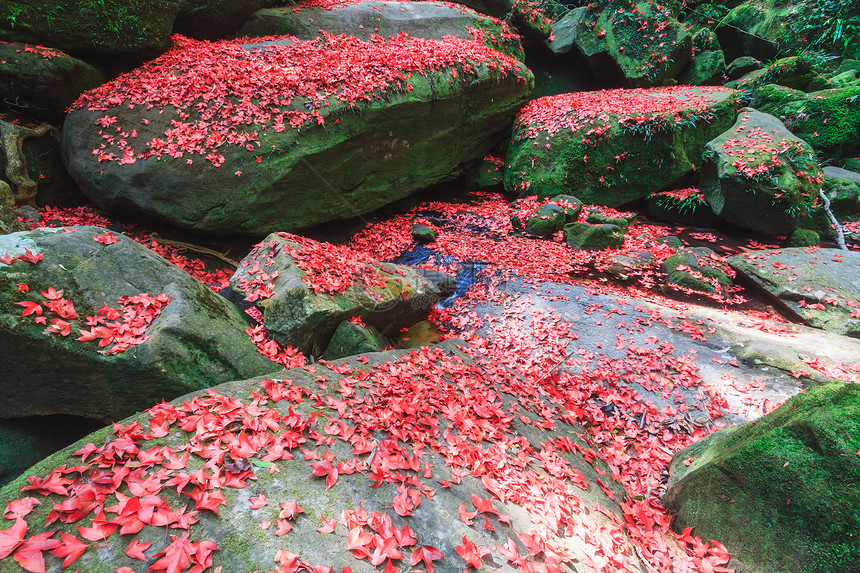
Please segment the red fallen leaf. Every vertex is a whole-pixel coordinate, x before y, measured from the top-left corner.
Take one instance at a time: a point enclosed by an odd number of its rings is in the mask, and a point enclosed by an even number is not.
[[[41,504],[38,499],[31,497],[24,497],[7,503],[7,508],[3,515],[4,518],[9,519],[16,519],[28,515],[36,505]]]
[[[287,519],[276,519],[276,525],[277,529],[274,534],[277,536],[283,536],[291,531],[292,527]]]
[[[113,244],[119,242],[119,238],[114,235],[108,231],[104,231],[103,233],[99,234],[93,235],[93,239],[97,242],[107,245]]]
[[[93,523],[92,527],[85,527],[77,526],[83,538],[89,541],[102,541],[111,535],[120,526],[115,523],[108,523],[103,510],[101,511],[97,517],[93,519]]]
[[[223,495],[220,491],[213,491],[203,490],[200,488],[195,488],[192,492],[191,497],[196,501],[195,509],[209,509],[218,515],[218,506],[227,503]]]
[[[423,561],[427,570],[427,573],[434,573],[433,561],[443,559],[443,555],[440,550],[432,546],[424,545],[413,550],[413,551],[410,557],[410,566],[414,566],[421,561]]]
[[[529,556],[534,557],[543,553],[545,541],[538,532],[531,531],[527,533],[523,532],[517,533],[518,537],[529,550]]]
[[[25,309],[20,316],[27,316],[34,313],[38,316],[41,316],[43,311],[42,306],[38,303],[33,302],[29,301],[23,301],[21,302],[16,302],[15,304],[25,307]]]
[[[392,562],[393,561],[389,559],[384,569],[383,568],[383,573],[398,573],[402,570],[401,569],[394,566]]]
[[[321,519],[323,526],[314,530],[322,534],[330,533],[334,533],[336,525],[336,521],[334,517],[332,518],[330,522],[326,520],[322,514]]]
[[[521,566],[525,562],[525,558],[519,556],[515,542],[508,535],[507,539],[507,543],[505,547],[496,544],[496,547],[501,555],[507,559],[510,562],[517,566]]]
[[[134,539],[128,547],[125,554],[132,558],[144,561],[149,561],[144,552],[154,543],[148,542],[141,542],[137,539]]]
[[[489,548],[484,546],[480,547],[476,546],[474,542],[468,540],[466,536],[463,536],[463,544],[455,548],[457,552],[468,564],[478,570],[482,566],[484,557],[491,552]]]
[[[362,526],[356,526],[351,529],[348,535],[347,548],[356,559],[371,558],[371,550],[367,547],[375,537],[364,530]]]
[[[19,517],[11,527],[4,530],[0,530],[0,560],[11,554],[23,541],[26,533],[27,526],[25,521]]]
[[[458,509],[459,515],[461,519],[466,525],[470,526],[474,525],[474,521],[472,519],[477,515],[477,511],[475,512],[467,512],[465,503],[461,503]]]
[[[61,334],[64,337],[69,335],[71,331],[71,324],[68,322],[58,318],[54,318],[50,322],[49,332]]]
[[[261,492],[258,497],[252,497],[249,499],[250,503],[250,508],[253,510],[259,509],[268,505],[265,495]]]
[[[129,567],[125,566],[113,570],[117,573],[135,573],[135,571]]]
[[[299,513],[306,513],[303,509],[298,506],[296,501],[291,502],[280,502],[278,506],[282,509],[279,514],[279,518],[295,520]]]
[[[42,260],[45,257],[41,254],[33,254],[29,249],[25,249],[25,254],[17,256],[15,260],[21,260],[26,262],[30,262],[31,264],[35,264]]]
[[[312,475],[320,477],[325,475],[326,479],[326,490],[330,489],[334,485],[335,485],[338,479],[338,471],[329,461],[324,460],[310,465],[313,467]]]
[[[49,300],[58,300],[63,297],[64,291],[62,290],[55,290],[52,286],[48,286],[48,291],[40,291],[45,298]]]
[[[67,567],[74,563],[88,548],[89,546],[81,541],[76,537],[61,531],[62,544],[50,552],[56,556],[64,558],[62,566]]]
[[[281,565],[281,569],[286,573],[295,573],[299,569],[301,564],[298,555],[294,554],[280,548],[276,554],[274,560]]]
[[[15,283],[18,288],[15,292],[15,293],[22,292],[26,293],[29,292],[29,286],[25,284]]]
[[[6,252],[4,256],[0,257],[0,263],[6,264],[7,265],[11,265],[15,259],[14,259],[10,256],[8,252]]]
[[[13,556],[14,560],[24,569],[33,573],[45,573],[45,566],[42,551],[54,549],[60,545],[62,541],[55,539],[51,539],[55,531],[50,531],[37,534],[25,540],[19,547]]]
[[[156,557],[162,556],[146,570],[149,571],[164,571],[167,573],[180,573],[186,570],[191,564],[191,556],[195,551],[193,545],[187,538],[187,533],[179,537],[171,535],[172,541],[168,547],[153,556]]]

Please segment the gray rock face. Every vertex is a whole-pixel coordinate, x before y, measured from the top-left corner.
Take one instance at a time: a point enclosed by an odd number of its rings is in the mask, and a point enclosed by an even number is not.
[[[293,346],[307,353],[317,353],[325,349],[340,323],[355,317],[378,329],[382,335],[394,335],[401,329],[423,320],[439,298],[440,289],[415,270],[404,266],[374,261],[339,247],[284,233],[276,233],[269,236],[244,259],[230,281],[233,291],[261,308],[267,331],[281,344]]]
[[[83,192],[103,209],[150,214],[180,226],[202,231],[263,234],[274,231],[291,231],[368,212],[434,184],[458,177],[471,162],[484,156],[501,138],[515,112],[531,91],[534,76],[521,63],[473,40],[450,39],[445,42],[408,38],[368,42],[342,37],[307,44],[287,38],[254,44],[185,42],[181,46],[80,99],[66,120],[61,146],[68,169]],[[188,73],[172,75],[177,66]]]
[[[321,30],[333,35],[344,34],[368,40],[375,34],[385,37],[405,33],[412,37],[440,40],[446,36],[483,39],[488,46],[520,59],[525,57],[518,37],[499,20],[480,14],[469,8],[450,3],[385,1],[381,0],[367,0],[330,8],[322,7],[291,9],[273,8],[256,11],[240,29],[239,35],[253,37],[276,35],[291,35],[303,40],[311,40],[321,35]]]
[[[590,534],[616,524],[602,512],[589,510],[597,504],[618,515],[621,486],[605,478],[611,470],[578,435],[584,430],[563,418],[565,411],[496,362],[468,355],[452,340],[436,348],[366,355],[366,364],[353,360],[335,368],[320,363],[313,372],[300,369],[222,385],[213,393],[191,394],[100,431],[50,457],[27,472],[42,479],[61,465],[80,466],[82,447],[86,462],[71,479],[86,482],[97,476],[114,476],[118,484],[98,489],[97,497],[112,520],[113,489],[134,491],[144,481],[159,493],[149,496],[176,528],[170,530],[181,543],[190,542],[195,562],[226,571],[271,570],[273,563],[353,569],[358,573],[378,571],[380,558],[404,569],[410,564],[441,573],[459,573],[469,564],[495,567],[503,573],[518,571],[497,548],[511,542],[518,555],[529,555],[522,538],[552,550],[551,555],[588,555]],[[138,546],[153,561],[173,543],[150,512],[133,513],[133,501],[128,511],[139,518],[122,533],[114,526],[101,542],[86,549],[75,566],[82,570],[103,571],[124,566],[140,568],[140,562],[126,554],[130,542],[154,544]],[[27,495],[37,495],[44,507],[82,498],[74,493],[20,492],[28,479],[20,478],[0,491],[0,505]],[[48,527],[40,511],[24,515],[28,535],[70,527],[77,537],[81,531],[58,521]],[[90,504],[79,512],[62,514],[67,521],[85,525],[98,515]],[[100,470],[94,465],[113,451],[122,459]],[[563,523],[577,523],[578,531],[561,536],[556,533]],[[58,570],[61,560],[45,551],[46,567]],[[0,561],[2,573],[18,569],[11,557]],[[190,442],[202,444],[202,449],[187,453]],[[631,550],[628,562],[642,567]],[[143,469],[128,474],[127,463]],[[477,557],[468,557],[473,542]],[[561,512],[544,512],[547,505]]]
[[[860,253],[833,249],[801,248],[797,247],[768,251],[755,251],[729,257],[727,262],[741,275],[771,295],[800,320],[811,326],[856,338],[860,336]]]
[[[278,370],[278,366],[260,355],[244,331],[246,325],[236,308],[193,278],[134,241],[97,227],[72,227],[60,229],[40,229],[0,236],[0,254],[11,259],[11,264],[0,263],[0,413],[2,418],[61,413],[112,421],[166,399],[223,381]],[[101,324],[87,317],[101,318]],[[105,304],[116,312],[103,310]]]
[[[772,116],[745,107],[732,128],[708,143],[704,151],[700,186],[708,203],[716,215],[728,221],[751,230],[773,235],[790,234],[810,211],[812,201],[816,198],[821,187],[821,171],[814,153],[808,144],[791,133],[780,120]]]

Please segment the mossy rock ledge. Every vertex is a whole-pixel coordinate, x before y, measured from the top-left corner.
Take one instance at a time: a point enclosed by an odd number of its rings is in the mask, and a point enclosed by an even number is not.
[[[729,128],[735,119],[737,107],[734,90],[717,87],[674,86],[662,88],[581,92],[542,97],[531,102],[520,111],[514,129],[512,143],[508,152],[504,183],[507,191],[519,197],[530,195],[546,198],[562,193],[578,197],[586,204],[617,206],[643,198],[654,192],[675,187],[691,176],[699,165],[706,143]]]
[[[860,570],[860,441],[860,384],[832,382],[807,389],[758,421],[722,430],[678,452],[671,463],[668,489],[663,500],[664,506],[676,514],[672,527],[679,532],[690,526],[701,539],[719,539],[732,555],[732,567],[739,573],[840,573]]]
[[[612,469],[591,454],[570,414],[520,377],[456,340],[435,347],[365,355],[337,365],[326,363],[218,386],[210,391],[189,394],[97,432],[40,462],[0,491],[0,507],[29,496],[40,504],[3,528],[18,527],[26,540],[43,532],[55,539],[70,535],[88,545],[72,567],[82,573],[102,573],[126,566],[130,571],[167,570],[165,556],[179,560],[173,571],[292,571],[303,567],[371,573],[388,563],[405,571],[410,565],[443,573],[461,573],[468,564],[456,549],[472,543],[491,552],[477,560],[504,573],[519,571],[498,548],[512,539],[518,553],[537,567],[596,559],[592,538],[604,530],[618,531],[622,487],[600,476]],[[612,550],[638,568],[645,568],[622,535]],[[12,543],[10,557],[0,560],[1,573],[21,572],[12,555],[21,549]],[[46,551],[40,553],[48,570],[59,571],[62,559]],[[529,534],[543,551],[530,556],[522,536]],[[46,525],[46,513],[56,506],[61,518]],[[28,502],[14,505],[23,514]],[[133,558],[136,549],[143,552],[143,560]]]
[[[0,402],[0,418],[67,413],[111,422],[167,399],[225,381],[278,370],[279,366],[260,355],[245,332],[246,324],[236,308],[200,282],[129,238],[95,227],[70,227],[55,229],[39,229],[0,236],[0,255],[12,263],[0,262]],[[88,317],[103,318],[102,325],[88,326]],[[76,340],[89,332],[97,335],[89,340]],[[104,310],[104,304],[116,311],[115,315]],[[115,346],[127,342],[125,351]],[[140,297],[124,301],[120,297]]]
[[[83,192],[106,211],[148,214],[197,231],[264,234],[275,231],[291,231],[368,212],[434,184],[455,178],[496,145],[533,87],[533,76],[523,64],[472,39],[448,38],[442,41],[401,36],[367,41],[345,36],[328,36],[307,42],[287,36],[256,40],[205,42],[179,37],[170,52],[80,97],[67,117],[61,145],[69,171]]]
[[[234,293],[257,306],[262,313],[266,330],[277,342],[317,355],[326,348],[342,321],[356,318],[378,329],[381,335],[395,337],[400,330],[424,319],[439,298],[440,289],[416,270],[405,266],[375,261],[341,246],[331,245],[284,233],[273,233],[256,246],[241,263],[230,282]],[[340,287],[328,288],[339,281]]]

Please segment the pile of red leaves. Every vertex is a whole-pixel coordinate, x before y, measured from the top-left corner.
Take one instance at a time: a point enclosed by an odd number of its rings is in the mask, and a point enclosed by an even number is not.
[[[145,117],[135,126],[107,114],[97,119],[104,142],[92,151],[99,161],[114,161],[124,164],[162,155],[194,161],[185,155],[199,155],[218,167],[225,159],[218,149],[225,144],[244,147],[251,152],[258,150],[260,132],[271,129],[277,132],[325,122],[319,108],[340,102],[350,107],[382,99],[394,91],[410,90],[410,75],[434,73],[450,67],[455,78],[457,73],[473,76],[480,65],[503,77],[520,72],[520,62],[471,39],[446,38],[440,41],[412,38],[404,34],[385,39],[375,35],[367,42],[346,35],[334,36],[322,32],[323,37],[303,42],[289,36],[208,42],[174,36],[172,48],[161,56],[79,97],[71,109],[108,110],[121,106],[133,109],[168,111],[176,116],[163,134],[153,134]],[[139,130],[148,134],[138,142]]]
[[[553,135],[563,130],[583,131],[584,138],[593,141],[611,130],[610,115],[622,127],[636,127],[647,122],[654,128],[670,129],[692,118],[702,117],[708,119],[715,100],[707,95],[731,90],[721,87],[709,87],[672,86],[652,89],[620,89],[570,93],[543,97],[532,101],[521,109],[517,117],[515,131],[520,139],[528,138],[533,139],[543,132]]]

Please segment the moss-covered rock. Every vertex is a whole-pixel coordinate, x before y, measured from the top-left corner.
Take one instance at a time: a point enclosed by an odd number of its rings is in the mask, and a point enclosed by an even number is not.
[[[278,366],[261,356],[244,331],[247,325],[233,305],[170,263],[132,240],[97,227],[73,227],[54,229],[40,229],[0,236],[0,254],[8,258],[0,264],[0,370],[0,418],[61,413],[89,417],[106,421],[115,420],[165,399],[227,380],[278,370]]]
[[[255,11],[239,31],[240,36],[257,37],[276,35],[290,35],[303,40],[310,40],[320,36],[322,31],[332,34],[346,34],[369,41],[374,34],[384,37],[405,33],[412,37],[441,40],[446,36],[477,39],[489,47],[516,58],[524,60],[524,53],[518,35],[510,29],[505,21],[481,14],[469,8],[452,3],[373,0],[354,1],[321,6],[314,0],[299,3],[291,9],[273,8]]]
[[[514,137],[508,153],[505,180],[505,190],[517,196],[536,195],[543,198],[562,193],[573,195],[590,204],[616,206],[646,197],[653,192],[672,187],[691,175],[699,164],[705,143],[728,128],[735,119],[736,105],[733,91],[716,87],[676,86],[669,88],[583,92],[541,98],[533,101],[521,110],[514,128]]]
[[[180,557],[184,546],[199,568],[234,572],[276,569],[283,563],[370,573],[380,568],[371,564],[373,535],[396,540],[386,550],[394,567],[407,568],[412,553],[428,545],[425,560],[439,573],[461,573],[468,563],[456,550],[465,538],[493,552],[484,558],[485,568],[493,562],[501,573],[518,572],[495,546],[528,534],[556,549],[567,562],[591,556],[590,532],[616,526],[622,487],[604,478],[612,469],[590,454],[590,445],[576,435],[584,432],[563,409],[517,375],[457,340],[433,348],[373,354],[335,366],[327,363],[222,385],[213,391],[190,394],[99,431],[43,461],[0,491],[0,506],[28,496],[41,503],[28,513],[26,502],[16,504],[28,538],[43,532],[60,540],[59,531],[80,541],[103,507],[107,520],[123,519],[126,528],[110,527],[85,549],[73,568],[83,573],[103,573],[123,566],[142,571],[146,566],[126,552],[132,544],[153,564],[171,544]],[[623,535],[613,548],[636,567],[644,567]],[[571,514],[583,528],[582,534],[560,532]],[[0,560],[0,573],[20,572],[12,555]],[[44,551],[46,570],[60,571],[62,559]],[[472,524],[456,517],[461,510],[479,513]],[[57,507],[60,518],[46,525],[45,512]],[[349,552],[347,547],[356,542],[369,550]],[[546,523],[546,530],[535,531],[535,522]],[[590,511],[597,503],[603,511]]]
[[[860,264],[860,252],[825,249],[810,253],[804,248],[797,247],[770,251],[755,251],[729,257],[728,262],[739,274],[769,294],[797,319],[811,326],[857,338],[860,337],[860,279],[856,270]]]
[[[166,49],[179,8],[179,0],[17,0],[0,4],[0,40],[16,43],[38,44],[52,47],[76,56],[87,55],[115,55],[152,56]]]
[[[762,60],[772,60],[778,54],[778,39],[784,32],[785,22],[791,9],[789,6],[779,5],[752,0],[734,7],[719,23],[715,30],[721,45],[725,51],[726,59],[730,61],[742,56],[750,56]]]
[[[295,230],[328,221],[349,218],[378,208],[438,182],[454,179],[473,161],[482,157],[497,144],[513,115],[532,88],[532,76],[520,62],[474,41],[449,38],[441,42],[403,36],[366,42],[346,36],[328,37],[307,42],[284,38],[253,43],[180,41],[170,52],[80,98],[66,119],[61,146],[70,171],[84,193],[103,209],[152,214],[180,226],[202,231],[258,233]],[[103,137],[105,126],[124,138]]]
[[[597,225],[604,225],[606,224],[618,226],[622,231],[626,233],[630,224],[635,222],[636,218],[634,214],[632,219],[623,217],[611,217],[597,212],[593,212],[588,214],[585,220],[586,223]]]
[[[331,245],[284,233],[271,234],[243,260],[230,282],[234,292],[257,306],[263,313],[265,327],[274,339],[284,345],[290,345],[306,353],[320,354],[328,345],[339,324],[354,317],[379,329],[382,335],[394,335],[401,329],[424,319],[439,297],[440,289],[416,270],[399,265],[378,262],[342,246]]]
[[[825,167],[823,171],[824,175],[823,191],[830,201],[830,208],[839,221],[860,219],[860,173],[834,167]]]
[[[526,225],[527,232],[542,237],[547,237],[563,229],[567,223],[567,219],[565,209],[554,203],[548,203],[539,207],[529,218]]]
[[[708,293],[715,293],[724,292],[726,288],[732,284],[732,280],[726,272],[727,268],[724,260],[717,256],[711,249],[704,247],[697,247],[693,248],[680,250],[666,259],[663,264],[663,269],[667,274],[670,283],[696,291]]]
[[[727,65],[726,72],[726,76],[731,80],[736,80],[754,71],[762,69],[763,63],[759,60],[750,56],[741,56],[733,60]]]
[[[719,431],[679,452],[671,464],[669,486],[663,501],[665,507],[676,514],[672,527],[679,531],[691,526],[701,539],[719,539],[733,555],[732,567],[739,572],[771,573],[780,572],[813,573],[836,573],[860,570],[860,455],[860,384],[834,382],[808,389],[757,421]]]
[[[820,244],[820,239],[819,235],[816,231],[809,229],[795,229],[788,238],[787,243],[789,247],[803,247],[816,246]]]
[[[38,119],[56,121],[62,119],[67,109],[79,96],[82,92],[102,84],[106,79],[102,73],[93,66],[59,51],[39,46],[33,46],[0,42],[0,101],[4,107]]]
[[[726,68],[725,57],[721,50],[709,50],[697,54],[680,75],[678,78],[679,83],[687,85],[714,85],[722,83],[723,76]]]
[[[760,111],[780,117],[791,132],[808,142],[816,151],[822,159],[839,159],[860,154],[860,86],[827,90],[806,94],[802,92],[774,85],[765,85],[755,90],[755,98],[752,104]]]
[[[586,59],[595,77],[610,85],[623,85],[627,87],[645,87],[658,86],[677,76],[690,60],[692,49],[692,37],[689,31],[673,17],[668,9],[656,3],[643,0],[611,0],[606,2],[589,4],[584,10],[568,17],[576,18],[575,32],[572,38],[577,49]]]
[[[241,27],[251,14],[258,10],[269,8],[276,4],[279,0],[179,0],[179,10],[174,27],[176,32],[196,38],[214,40],[230,37]]]
[[[577,249],[592,251],[599,251],[617,248],[624,244],[625,238],[623,230],[616,225],[610,224],[602,224],[596,225],[575,222],[567,224],[563,229],[566,242],[571,246]]]
[[[430,226],[423,224],[414,224],[410,229],[410,234],[415,241],[423,244],[432,243],[437,239],[438,233],[436,229]]]
[[[10,186],[4,181],[0,180],[0,235],[22,231],[26,229],[26,226],[18,220],[15,210],[15,201]]]
[[[351,321],[343,321],[336,329],[322,357],[326,360],[335,360],[345,357],[366,353],[383,351],[391,345],[386,338],[374,327]]]
[[[811,207],[821,189],[822,175],[815,154],[807,143],[793,134],[775,117],[746,108],[741,114],[733,127],[707,144],[703,157],[700,186],[708,203],[716,215],[730,222],[755,231],[775,235],[791,233],[803,219],[810,216]]]

